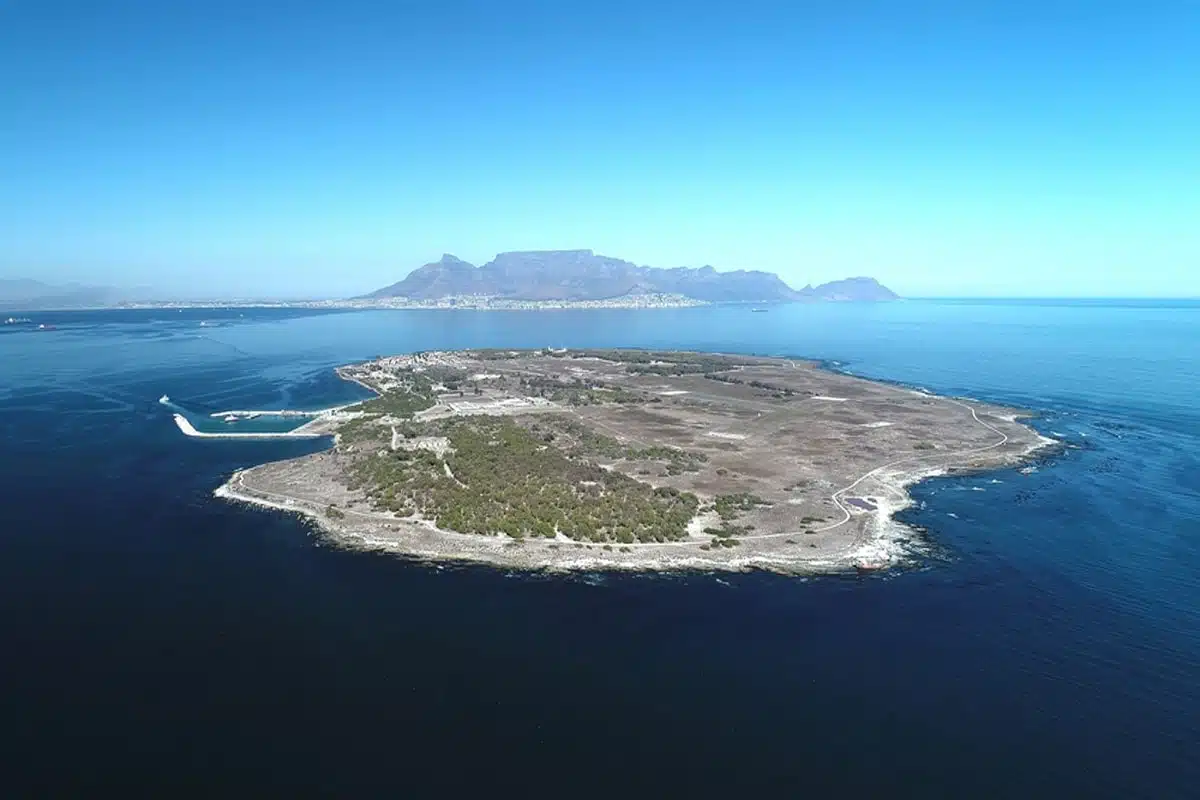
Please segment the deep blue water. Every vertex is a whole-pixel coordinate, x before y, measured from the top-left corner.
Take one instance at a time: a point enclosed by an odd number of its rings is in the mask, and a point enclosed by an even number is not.
[[[860,306],[794,306],[760,314],[729,308],[639,312],[378,312],[319,314],[285,311],[89,312],[29,315],[55,331],[0,330],[0,461],[4,470],[0,560],[0,673],[5,795],[42,788],[295,794],[556,791],[744,797],[745,793],[997,797],[1195,797],[1200,767],[1200,302],[942,302]],[[921,567],[882,576],[797,580],[768,575],[538,577],[472,567],[437,568],[326,547],[297,519],[216,502],[210,493],[234,468],[311,451],[320,442],[191,440],[181,436],[157,398],[164,393],[199,414],[229,408],[311,408],[356,399],[360,390],[333,377],[332,366],[382,353],[479,346],[637,345],[799,355],[835,360],[854,373],[1029,407],[1043,413],[1037,425],[1072,446],[1029,476],[1010,472],[924,483],[908,521],[928,529],[932,554]]]

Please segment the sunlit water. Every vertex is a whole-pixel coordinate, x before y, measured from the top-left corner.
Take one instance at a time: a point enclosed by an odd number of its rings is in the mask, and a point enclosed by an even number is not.
[[[633,312],[436,312],[140,311],[27,315],[55,331],[0,330],[0,441],[5,513],[0,535],[0,638],[8,789],[145,787],[254,794],[374,789],[391,793],[575,786],[732,796],[752,791],[951,796],[1195,796],[1200,713],[1200,303],[903,303],[875,306],[792,306],[757,314],[734,308]],[[906,520],[928,530],[928,553],[917,567],[878,577],[798,580],[762,574],[544,577],[462,567],[439,568],[327,547],[295,518],[217,502],[210,492],[235,468],[318,449],[321,442],[194,440],[182,436],[158,398],[164,394],[199,418],[224,409],[317,408],[358,399],[363,391],[334,377],[332,366],[380,354],[433,348],[603,345],[688,348],[822,357],[858,374],[1033,408],[1040,428],[1072,446],[1028,476],[1013,471],[921,484]]]

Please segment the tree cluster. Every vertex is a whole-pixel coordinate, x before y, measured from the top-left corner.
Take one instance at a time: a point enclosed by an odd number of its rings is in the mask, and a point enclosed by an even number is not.
[[[364,488],[377,507],[403,515],[418,513],[446,529],[487,535],[505,534],[518,539],[530,536],[552,538],[559,534],[580,541],[628,543],[682,539],[699,503],[694,495],[666,487],[655,488],[547,445],[543,438],[504,417],[473,417],[442,422],[440,433],[449,438],[452,450],[443,460],[425,450],[404,450],[361,457],[354,466],[354,484]]]
[[[770,506],[769,502],[753,494],[752,493],[737,493],[718,495],[713,502],[714,509],[722,520],[728,521],[734,519],[741,512],[751,510],[759,506]]]

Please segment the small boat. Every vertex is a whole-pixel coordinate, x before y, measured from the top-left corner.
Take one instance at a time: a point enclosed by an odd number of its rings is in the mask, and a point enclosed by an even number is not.
[[[53,325],[39,324],[36,330],[41,331],[51,331],[56,330],[56,326]]]
[[[165,394],[160,397],[158,402],[162,404],[166,404],[170,403],[168,395]]]
[[[765,313],[769,310],[765,308],[752,308],[750,313]]]
[[[28,324],[32,322],[29,318],[19,318],[9,317],[3,323],[7,325]]]

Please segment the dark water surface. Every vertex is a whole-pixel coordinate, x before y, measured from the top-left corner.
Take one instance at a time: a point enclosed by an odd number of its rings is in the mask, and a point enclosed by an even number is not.
[[[1,786],[6,796],[38,789],[277,794],[523,793],[736,796],[746,793],[998,797],[1196,797],[1200,778],[1200,309],[1197,303],[910,302],[889,305],[786,307],[762,314],[727,308],[639,312],[383,312],[316,314],[282,311],[91,312],[29,315],[55,331],[0,330],[0,456],[4,514],[0,534]],[[920,568],[869,578],[788,579],[769,575],[541,577],[462,567],[438,568],[323,546],[298,519],[217,502],[210,493],[235,468],[318,449],[320,442],[189,440],[157,401],[163,393],[199,414],[230,408],[312,408],[356,399],[361,391],[334,378],[331,366],[384,353],[482,346],[637,345],[812,356],[839,361],[854,373],[1038,409],[1040,427],[1074,446],[1030,476],[1012,472],[924,483],[908,520],[929,530],[934,554]]]

